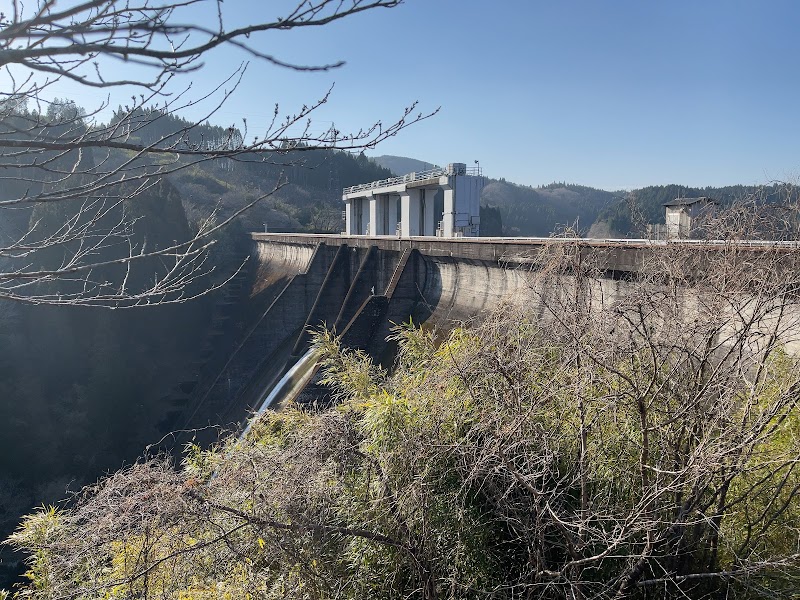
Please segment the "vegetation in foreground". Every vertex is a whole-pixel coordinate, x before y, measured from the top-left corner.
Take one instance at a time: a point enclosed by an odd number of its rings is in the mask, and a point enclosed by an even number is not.
[[[399,356],[393,373],[383,372],[360,353],[340,349],[334,337],[319,334],[326,376],[339,402],[327,410],[295,407],[262,416],[244,440],[229,439],[208,452],[192,447],[180,472],[162,460],[145,461],[85,489],[68,508],[44,508],[26,518],[9,542],[28,553],[28,585],[14,592],[18,598],[720,598],[787,598],[800,585],[800,473],[800,369],[786,350],[797,316],[794,255],[762,248],[757,256],[734,245],[699,256],[670,246],[654,250],[650,274],[623,285],[600,280],[577,245],[559,244],[544,252],[530,275],[530,290],[543,314],[534,323],[516,303],[509,303],[479,325],[461,327],[439,342],[431,332],[407,326],[398,330]]]

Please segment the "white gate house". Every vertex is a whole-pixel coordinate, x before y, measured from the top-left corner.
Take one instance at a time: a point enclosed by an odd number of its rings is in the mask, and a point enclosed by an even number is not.
[[[345,235],[388,236],[410,237],[415,236],[464,237],[475,237],[479,236],[480,216],[480,194],[485,182],[478,167],[468,169],[465,163],[452,163],[445,167],[344,188],[343,197],[345,208]],[[435,198],[439,190],[443,191],[442,211],[437,215]]]

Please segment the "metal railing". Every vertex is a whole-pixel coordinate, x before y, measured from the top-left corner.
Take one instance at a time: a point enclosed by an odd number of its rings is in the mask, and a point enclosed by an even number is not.
[[[413,172],[406,175],[365,183],[343,188],[343,194],[347,194],[365,190],[402,184],[443,176],[458,175],[481,176],[481,171],[480,167],[468,167],[455,170],[448,167],[444,168],[439,167],[434,169],[418,172]]]

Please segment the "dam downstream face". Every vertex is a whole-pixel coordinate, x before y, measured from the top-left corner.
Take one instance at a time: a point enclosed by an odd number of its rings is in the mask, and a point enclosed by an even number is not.
[[[505,303],[523,308],[526,313],[545,323],[559,295],[574,289],[576,280],[570,273],[550,274],[543,270],[539,254],[551,241],[502,239],[440,240],[428,238],[362,238],[284,234],[252,234],[254,273],[249,298],[240,318],[240,337],[219,353],[227,355],[223,365],[206,373],[194,398],[194,421],[186,423],[186,428],[215,424],[237,424],[263,404],[266,391],[309,351],[310,331],[323,326],[340,336],[345,346],[362,349],[378,361],[392,354],[386,340],[394,324],[409,321],[446,331],[456,324],[471,321]],[[612,307],[633,290],[645,254],[653,249],[635,243],[616,245],[571,242],[571,248],[577,248],[576,261],[593,265],[595,275],[582,281],[593,306]],[[792,353],[800,352],[796,332],[800,331],[800,317],[786,333],[786,348]],[[697,310],[697,300],[687,294],[683,311]]]

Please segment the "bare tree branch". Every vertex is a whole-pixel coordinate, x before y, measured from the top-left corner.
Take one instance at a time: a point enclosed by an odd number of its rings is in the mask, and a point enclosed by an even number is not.
[[[331,91],[293,112],[284,112],[276,105],[269,121],[254,136],[243,117],[241,127],[231,126],[209,140],[205,124],[237,89],[248,65],[242,64],[225,80],[199,98],[189,99],[189,86],[175,90],[180,77],[201,71],[204,55],[218,47],[232,47],[279,67],[302,71],[332,70],[342,62],[306,66],[281,59],[263,50],[270,34],[322,26],[372,9],[397,7],[401,0],[320,0],[288,4],[282,17],[230,28],[223,3],[217,0],[176,0],[164,3],[147,0],[92,0],[66,5],[47,0],[30,3],[13,2],[11,13],[0,14],[0,68],[12,86],[0,93],[0,203],[10,217],[0,229],[0,298],[24,302],[125,307],[183,301],[221,285],[220,274],[209,284],[212,269],[206,258],[220,231],[231,220],[226,213],[221,224],[202,226],[193,236],[157,247],[142,244],[136,205],[165,190],[165,178],[215,161],[227,164],[266,163],[288,167],[301,163],[303,154],[318,151],[359,151],[370,148],[432,114],[419,113],[414,102],[390,125],[378,122],[354,132],[342,132],[332,124],[318,132],[311,119],[329,100]],[[107,123],[98,121],[111,102],[111,98],[87,113],[72,102],[48,98],[48,90],[62,78],[91,88],[136,90]],[[214,102],[202,119],[183,121],[178,115],[204,102]],[[203,11],[214,11],[216,22],[197,23],[194,18]],[[143,285],[137,273],[150,271],[149,284]],[[281,188],[286,180],[277,177],[273,192]],[[114,265],[124,269],[112,274]]]

